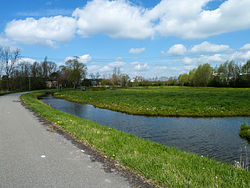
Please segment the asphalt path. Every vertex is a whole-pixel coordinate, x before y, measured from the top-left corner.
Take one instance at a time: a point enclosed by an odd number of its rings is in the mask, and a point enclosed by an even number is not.
[[[48,131],[46,127],[39,120],[33,113],[23,107],[19,98],[21,94],[10,94],[8,95],[0,96],[0,188],[17,187],[75,187],[73,188],[80,187],[92,188],[99,187],[131,187],[127,179],[121,176],[118,172],[105,173],[103,164],[99,162],[92,162],[90,156],[62,136],[56,133]]]

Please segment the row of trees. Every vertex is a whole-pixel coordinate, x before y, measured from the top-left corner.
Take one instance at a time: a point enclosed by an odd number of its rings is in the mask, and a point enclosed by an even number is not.
[[[86,75],[87,68],[85,64],[79,62],[77,57],[73,59],[68,60],[64,65],[57,68],[56,63],[50,61],[45,57],[44,61],[40,63],[38,62],[30,63],[21,58],[20,57],[20,49],[0,48],[0,90],[27,90],[42,89],[46,88],[49,83],[57,87],[73,87],[75,88],[80,85],[82,80]]]
[[[218,67],[213,68],[210,64],[206,63],[207,64],[200,65],[196,68],[189,71],[189,73],[180,74],[178,77],[172,77],[168,78],[164,77],[159,78],[145,79],[140,76],[134,77],[131,81],[127,74],[121,74],[119,68],[114,68],[113,74],[111,75],[109,79],[106,79],[106,83],[117,86],[161,86],[165,85],[176,86],[191,86],[202,87],[206,86],[221,87],[250,87],[250,59],[242,66],[238,65],[233,61],[227,61]]]
[[[87,68],[85,64],[79,62],[78,57],[68,60],[64,65],[57,67],[56,63],[50,61],[45,57],[44,61],[31,63],[24,61],[24,59],[20,58],[20,49],[0,48],[0,90],[24,90],[43,89],[47,87],[49,82],[54,87],[71,87],[76,88],[80,86],[93,86],[93,85],[129,87],[130,86],[176,85],[183,86],[203,86],[226,87],[250,87],[250,59],[242,66],[238,65],[233,61],[228,61],[222,64],[218,67],[213,68],[208,64],[199,65],[198,68],[192,70],[187,73],[182,74],[177,77],[173,77],[161,79],[156,78],[154,79],[143,79],[145,78],[138,76],[132,79],[126,74],[121,73],[119,68],[115,67],[112,74],[107,78],[101,78],[99,73],[89,75],[91,79],[86,79],[87,72]]]
[[[94,86],[98,85],[105,86],[112,86],[127,87],[131,86],[131,82],[130,78],[128,74],[121,73],[120,68],[118,67],[114,67],[113,72],[111,75],[103,75],[102,79],[101,76],[99,72],[98,72],[95,74],[92,73],[88,76],[90,77],[89,79],[85,79],[83,85],[86,86]]]
[[[190,71],[189,74],[184,73],[184,74],[179,75],[178,79],[177,80],[177,84],[183,86],[183,85],[188,86],[204,86],[225,87],[250,87],[250,60],[249,60],[242,66],[241,66],[237,64],[233,61],[227,61],[219,66],[220,67],[213,68],[208,64],[199,65],[199,67]]]

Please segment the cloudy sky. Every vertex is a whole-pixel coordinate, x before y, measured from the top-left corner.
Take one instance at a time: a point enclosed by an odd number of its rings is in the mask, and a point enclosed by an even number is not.
[[[82,62],[87,63],[88,73],[94,73],[107,74],[111,73],[114,67],[120,67],[122,73],[126,73],[133,77],[137,75],[146,77],[175,76],[196,67],[200,64],[209,63],[213,66],[219,65],[227,60],[234,60],[238,63],[246,62],[250,57],[250,0],[124,0],[48,0],[2,0],[0,8],[0,46],[20,47],[22,57],[27,61],[42,61],[46,55],[49,60],[61,64],[66,60],[78,55]]]

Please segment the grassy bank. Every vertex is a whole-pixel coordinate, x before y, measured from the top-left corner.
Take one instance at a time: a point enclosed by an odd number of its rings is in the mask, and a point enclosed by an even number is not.
[[[174,87],[153,87],[149,88],[139,88],[98,91],[65,91],[55,94],[56,97],[61,98],[80,103],[87,103],[99,107],[132,114],[158,116],[189,116],[198,117],[239,116],[250,116],[250,89],[228,88],[208,88]]]
[[[195,154],[186,153],[170,147],[139,138],[111,128],[103,126],[88,120],[51,108],[35,98],[42,93],[25,94],[21,97],[22,101],[28,105],[31,109],[50,121],[55,123],[60,127],[70,133],[75,137],[89,144],[104,154],[116,160],[121,164],[127,167],[149,179],[161,186],[174,187],[228,187],[250,187],[250,173],[245,170],[237,168],[229,164],[220,162],[204,157],[200,157]]]
[[[242,126],[241,124],[241,127],[239,135],[243,138],[249,141],[250,143],[250,125],[243,124]]]

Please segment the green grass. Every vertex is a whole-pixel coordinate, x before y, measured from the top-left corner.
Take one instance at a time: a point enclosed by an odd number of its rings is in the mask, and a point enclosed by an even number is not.
[[[243,89],[235,88],[205,88],[183,87],[151,87],[149,88],[137,88],[97,91],[81,91],[77,90],[65,91],[55,94],[55,97],[59,98],[63,98],[74,102],[91,104],[97,107],[104,108],[127,113],[140,115],[161,116],[166,116],[209,117],[232,116],[250,116],[250,88]]]
[[[76,138],[92,146],[97,150],[111,158],[113,158],[121,164],[151,180],[158,185],[169,187],[250,187],[250,173],[243,169],[237,168],[230,164],[219,162],[215,160],[204,157],[199,157],[198,155],[180,151],[175,148],[163,145],[147,140],[142,139],[108,127],[100,125],[91,121],[51,108],[36,98],[43,93],[33,93],[20,96],[22,101],[29,106],[33,110],[48,120],[55,123],[60,127],[71,134]],[[114,153],[116,157],[112,157]]]
[[[244,124],[242,124],[241,127],[239,135],[243,138],[249,141],[250,143],[250,125]]]

